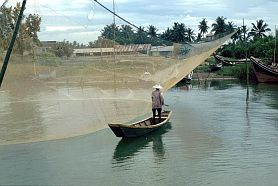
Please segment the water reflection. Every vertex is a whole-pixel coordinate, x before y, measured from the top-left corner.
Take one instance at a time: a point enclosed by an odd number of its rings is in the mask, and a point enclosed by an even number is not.
[[[173,91],[190,91],[193,87],[193,85],[191,84],[186,83],[181,81],[182,82],[180,82],[175,86],[172,88],[170,89]]]
[[[158,130],[145,135],[137,138],[122,138],[117,145],[114,151],[112,164],[116,165],[117,164],[123,164],[129,160],[129,159],[134,158],[137,154],[145,149],[150,148],[152,148],[154,157],[159,161],[163,159],[164,158],[165,150],[162,139],[164,134],[168,132],[171,128],[171,124],[170,121],[167,125],[162,128],[158,129]],[[150,146],[150,142],[152,142],[152,147]]]
[[[230,80],[223,81],[217,80],[214,80],[210,81],[209,87],[214,89],[217,90],[223,90],[228,89],[234,86],[235,82],[234,80],[228,81]]]

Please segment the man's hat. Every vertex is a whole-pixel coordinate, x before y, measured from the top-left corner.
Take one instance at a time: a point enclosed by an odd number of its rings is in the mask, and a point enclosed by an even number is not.
[[[154,85],[153,88],[156,89],[162,89],[162,86],[158,85]]]

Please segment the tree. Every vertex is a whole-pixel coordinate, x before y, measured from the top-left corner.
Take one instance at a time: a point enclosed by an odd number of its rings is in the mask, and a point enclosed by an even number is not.
[[[209,26],[207,26],[207,21],[204,19],[200,22],[199,27],[198,25],[201,35],[203,35],[204,38],[204,34],[208,32]]]
[[[68,42],[64,40],[65,41],[57,43],[55,47],[53,49],[52,47],[54,54],[58,57],[64,57],[62,56],[70,57],[72,55],[73,51],[74,50],[70,47],[69,42]],[[83,45],[82,43],[81,45]]]
[[[120,38],[122,39],[117,39],[117,43],[118,42],[121,44],[130,44],[132,43],[135,36],[133,35],[135,35],[133,30],[131,26],[127,25],[121,25],[120,32]]]
[[[102,31],[101,29],[101,36],[107,39],[113,40],[114,38],[114,32],[116,33],[115,35],[118,35],[119,30],[118,26],[117,26],[113,23],[109,25],[106,25]]]
[[[170,28],[167,28],[160,36],[160,38],[165,40],[172,41],[172,32]]]
[[[40,30],[41,19],[39,15],[34,14],[30,14],[26,17],[24,14],[22,19],[21,24],[15,44],[14,49],[14,51],[23,54],[24,49],[25,50],[30,50],[33,46],[33,44],[39,44],[39,40],[37,34]],[[7,48],[12,36],[13,30],[17,21],[18,16],[21,8],[21,4],[17,3],[15,7],[9,7],[1,6],[0,13],[0,47],[3,49],[7,49]]]
[[[253,22],[252,25],[253,27],[249,33],[250,36],[257,37],[261,38],[266,36],[265,33],[266,32],[271,31],[271,29],[266,27],[268,27],[268,24],[264,23],[265,22],[261,19],[257,21],[256,22],[256,26]]]
[[[235,24],[231,21],[232,22],[228,22],[228,24],[226,26],[226,31],[231,32],[233,32],[235,30],[236,26],[237,25],[233,25]]]
[[[194,40],[194,35],[195,35],[193,30],[191,28],[187,28],[185,32],[185,35],[186,41],[191,42]]]
[[[39,41],[37,33],[40,31],[41,17],[40,18],[38,14],[29,14],[26,18],[26,31],[28,34],[31,39],[32,37],[33,42],[38,43]]]
[[[245,24],[244,26],[243,26],[239,28],[238,29],[236,32],[231,38],[235,44],[237,41],[242,41],[240,42],[247,41],[249,39],[249,35],[247,33],[249,29],[248,30]]]
[[[149,38],[148,40],[147,34],[144,29],[144,28],[140,26],[137,30],[137,34],[136,32],[135,37],[134,43],[137,44],[144,44],[149,43]]]
[[[226,32],[226,29],[227,27],[225,22],[226,18],[225,19],[222,15],[221,17],[216,17],[218,18],[214,21],[216,22],[212,24],[212,31],[215,31],[215,35]]]
[[[153,25],[149,25],[148,29],[147,33],[148,31],[148,37],[149,35],[152,39],[153,38],[157,37],[157,33],[158,29],[154,26]]]
[[[180,43],[184,42],[186,40],[185,36],[186,28],[184,24],[185,23],[180,23],[180,24],[177,22],[175,22],[172,30],[172,38],[171,38],[173,42]]]

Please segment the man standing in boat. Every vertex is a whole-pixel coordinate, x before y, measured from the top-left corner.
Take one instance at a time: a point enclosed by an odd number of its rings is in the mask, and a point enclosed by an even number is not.
[[[163,88],[159,85],[156,85],[152,87],[155,89],[152,93],[152,106],[153,118],[153,122],[155,125],[155,120],[156,112],[157,110],[159,121],[160,123],[161,121],[161,115],[162,105],[164,105],[164,99],[162,94],[160,90]]]

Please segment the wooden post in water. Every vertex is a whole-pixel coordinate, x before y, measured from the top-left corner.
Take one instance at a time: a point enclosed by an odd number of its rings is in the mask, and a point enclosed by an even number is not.
[[[23,0],[22,6],[18,17],[14,31],[7,51],[6,54],[2,67],[0,75],[0,87],[1,87],[6,70],[9,62],[10,56],[12,52],[13,48],[18,32],[21,20],[22,20],[23,14],[25,8],[26,2],[26,0]]]
[[[244,46],[245,50],[245,56],[246,62],[245,60],[246,68],[246,84],[247,88],[246,99],[246,103],[248,106],[249,96],[249,66],[247,60],[247,47],[246,34],[247,30],[245,25],[244,24],[244,18],[243,21],[243,26],[244,38],[244,42],[245,48]]]
[[[277,40],[277,36],[276,32],[277,34],[276,28],[276,24],[275,27],[275,40],[274,53],[273,65],[275,66],[276,64],[276,52]]]

